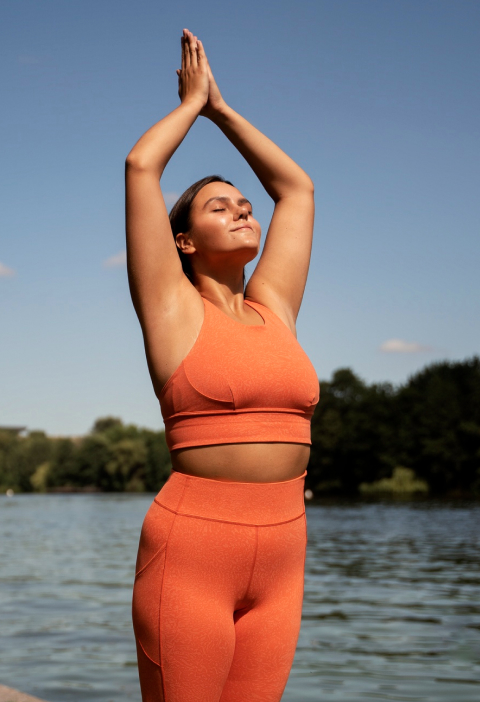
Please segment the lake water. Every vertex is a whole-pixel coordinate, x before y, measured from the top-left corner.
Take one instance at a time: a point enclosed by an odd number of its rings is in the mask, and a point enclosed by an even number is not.
[[[334,702],[385,701],[479,702],[480,693],[480,507],[479,503],[341,501],[307,506],[309,536],[303,621],[296,657],[282,702]],[[133,633],[130,616],[135,557],[143,517],[154,496],[150,495],[0,495],[0,682],[53,702],[140,702]]]

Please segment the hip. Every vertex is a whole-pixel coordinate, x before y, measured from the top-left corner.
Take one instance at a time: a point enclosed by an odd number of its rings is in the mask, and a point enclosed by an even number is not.
[[[242,573],[249,569],[249,565],[261,555],[266,567],[284,568],[288,571],[303,569],[307,536],[304,499],[304,483],[306,472],[292,480],[273,482],[256,482],[222,481],[187,475],[173,471],[165,485],[155,497],[143,521],[135,571],[136,577],[148,570],[168,548],[170,563],[178,564],[183,577],[190,573],[193,563],[197,575],[203,569],[209,572],[219,568],[225,572],[231,572],[232,564],[236,562]]]

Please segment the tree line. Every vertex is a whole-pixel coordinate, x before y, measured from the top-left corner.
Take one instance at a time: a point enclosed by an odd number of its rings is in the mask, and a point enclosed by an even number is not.
[[[312,447],[306,486],[316,494],[354,494],[384,489],[387,485],[403,484],[402,490],[417,489],[439,495],[480,497],[480,357],[475,357],[462,362],[445,362],[432,364],[410,377],[406,383],[397,387],[387,383],[367,384],[349,368],[337,369],[329,381],[321,381],[321,397],[312,420]],[[108,417],[97,420],[88,435],[78,438],[53,438],[40,431],[33,431],[24,436],[0,429],[0,491],[33,492],[83,490],[120,491],[158,491],[170,474],[171,464],[163,430],[158,432],[124,424],[119,418]]]
[[[321,384],[321,398],[312,422],[312,450],[309,468],[308,483],[313,492],[357,493],[364,485],[373,485],[390,477],[399,466],[410,469],[413,475],[425,482],[432,494],[458,496],[480,496],[480,358],[475,357],[463,362],[431,364],[411,377],[406,383],[396,388],[388,383],[367,385],[349,369],[337,369],[330,381]]]
[[[0,431],[0,488],[3,492],[7,489],[21,492],[70,491],[104,491],[109,492],[138,491],[158,491],[171,472],[170,456],[163,431],[156,432],[131,425],[124,425],[120,418],[106,417],[97,420],[88,435],[78,438],[50,438],[42,431],[32,431],[26,436],[17,436],[7,430]]]

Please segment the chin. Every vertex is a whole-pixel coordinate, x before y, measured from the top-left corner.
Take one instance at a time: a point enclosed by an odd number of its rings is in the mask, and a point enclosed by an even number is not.
[[[259,247],[257,243],[255,246],[249,247],[248,252],[249,250],[249,255],[247,259],[246,258],[246,263],[247,263],[255,259],[259,252]]]

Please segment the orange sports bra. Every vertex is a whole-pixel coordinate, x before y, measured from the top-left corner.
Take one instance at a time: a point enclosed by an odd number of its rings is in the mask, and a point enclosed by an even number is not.
[[[246,325],[229,317],[206,298],[202,298],[205,310],[204,321],[194,346],[163,387],[159,395],[168,448],[172,450],[188,447],[220,444],[266,442],[279,442],[311,444],[311,420],[315,407],[319,400],[319,383],[314,367],[287,325],[264,305],[248,300],[244,301],[259,313],[265,323],[257,325]]]

